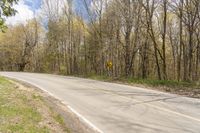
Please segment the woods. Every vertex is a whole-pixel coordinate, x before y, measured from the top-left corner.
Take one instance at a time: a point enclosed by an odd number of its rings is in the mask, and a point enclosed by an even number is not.
[[[127,77],[138,79],[178,80],[179,81],[197,81],[200,77],[200,0],[178,0],[174,1],[170,0],[90,0],[92,1],[82,0],[85,11],[81,11],[74,8],[74,1],[70,0],[43,0],[42,7],[41,19],[33,19],[24,24],[9,26],[5,33],[0,33],[0,70],[7,71],[23,71],[38,72],[53,73],[69,75],[91,75],[110,76],[114,78]],[[107,66],[108,61],[113,65]]]

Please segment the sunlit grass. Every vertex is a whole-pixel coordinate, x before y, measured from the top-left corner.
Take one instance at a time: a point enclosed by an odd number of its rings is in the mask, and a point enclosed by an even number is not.
[[[41,114],[38,110],[38,106],[44,106],[45,104],[43,105],[43,97],[34,93],[29,95],[31,96],[30,97],[22,90],[17,89],[14,84],[10,82],[4,78],[0,77],[0,133],[47,133],[52,131],[46,126],[44,125],[39,124],[43,121],[43,114]],[[57,116],[55,120],[61,127],[63,126],[64,131],[65,129],[63,125],[65,124],[64,121],[61,116],[56,113],[52,112],[52,114],[54,114]],[[54,119],[53,117],[52,115],[52,119]]]

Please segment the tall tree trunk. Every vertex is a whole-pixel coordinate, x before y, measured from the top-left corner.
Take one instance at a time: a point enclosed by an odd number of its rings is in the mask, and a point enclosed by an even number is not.
[[[125,44],[126,42],[125,47],[125,75],[127,78],[130,74],[130,70],[129,72],[130,68],[129,70],[130,66],[130,33],[129,30],[126,34],[125,39]]]
[[[189,77],[188,76],[189,80],[192,80],[193,78],[193,28],[189,30],[189,69],[188,67]]]
[[[163,36],[162,34],[163,38],[162,50],[163,56],[162,54],[163,58],[163,79],[167,79],[167,71],[166,66],[167,68],[166,63],[166,34],[167,20],[167,0],[162,1],[165,2],[163,4],[164,8],[163,6],[164,12],[163,10],[164,15],[163,24]]]
[[[181,65],[182,55],[182,51],[183,47],[182,49],[183,45],[183,0],[181,0],[179,12],[180,12],[179,23],[179,33],[180,31],[179,36],[179,51],[178,58],[177,62],[178,60],[177,67],[177,80],[180,81],[181,79]]]

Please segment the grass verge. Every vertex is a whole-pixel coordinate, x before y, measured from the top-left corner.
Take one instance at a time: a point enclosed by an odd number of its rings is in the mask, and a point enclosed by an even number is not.
[[[106,76],[101,76],[91,75],[84,78],[89,78],[91,79],[104,81],[109,82],[113,82],[125,84],[132,85],[140,87],[142,87],[159,90],[161,91],[173,93],[190,97],[196,98],[200,98],[200,83],[198,82],[189,82],[183,81],[165,80],[160,80],[146,79],[142,79],[126,78],[122,77],[118,78],[114,78]]]
[[[0,133],[33,133],[52,133],[56,132],[63,133],[69,133],[70,131],[65,126],[64,121],[63,121],[61,116],[50,109],[44,101],[42,97],[32,90],[28,90],[11,82],[4,78],[0,77]]]

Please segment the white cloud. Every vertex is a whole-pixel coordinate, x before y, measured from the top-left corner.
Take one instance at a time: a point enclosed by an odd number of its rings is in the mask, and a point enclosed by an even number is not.
[[[24,24],[28,21],[27,20],[33,19],[34,17],[34,12],[30,9],[28,5],[25,5],[24,1],[22,0],[18,3],[18,4],[13,7],[19,12],[14,16],[10,17],[6,19],[6,24],[11,25],[20,24]]]

